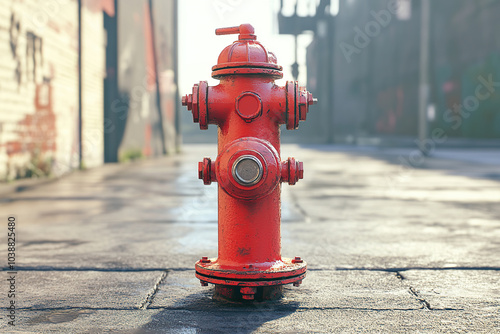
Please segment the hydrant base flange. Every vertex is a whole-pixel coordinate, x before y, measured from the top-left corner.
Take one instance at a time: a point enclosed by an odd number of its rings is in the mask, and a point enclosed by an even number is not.
[[[251,287],[272,286],[296,283],[301,281],[306,277],[307,264],[304,260],[299,263],[294,263],[293,259],[282,258],[282,261],[279,261],[268,269],[264,270],[259,270],[257,265],[252,268],[247,268],[247,270],[238,270],[224,269],[218,264],[216,259],[205,262],[198,261],[195,266],[196,270],[196,277],[205,282],[220,285],[246,287]]]

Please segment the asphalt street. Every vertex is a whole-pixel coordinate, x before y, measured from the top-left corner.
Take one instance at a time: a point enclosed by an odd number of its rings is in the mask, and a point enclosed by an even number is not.
[[[308,146],[284,145],[281,157],[293,156],[304,163],[304,179],[294,186],[282,185],[282,254],[286,257],[300,256],[308,262],[308,275],[300,287],[286,286],[283,300],[244,306],[212,300],[213,286],[202,287],[194,275],[194,263],[202,256],[215,257],[217,253],[217,185],[204,186],[197,176],[197,163],[205,156],[216,157],[216,145],[186,145],[182,154],[161,158],[80,171],[56,180],[22,187],[16,192],[1,192],[2,227],[0,231],[2,268],[0,331],[11,333],[380,333],[499,333],[500,328],[500,155],[497,150],[436,150],[434,156],[420,159],[415,168],[405,162],[416,159],[409,149],[387,149],[340,146]],[[16,247],[14,268],[7,267],[7,237],[9,216],[15,217]],[[15,326],[9,325],[9,278],[15,270]]]

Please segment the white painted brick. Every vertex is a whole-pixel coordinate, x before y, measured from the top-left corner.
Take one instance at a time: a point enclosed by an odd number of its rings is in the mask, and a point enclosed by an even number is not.
[[[45,1],[27,0],[24,1],[12,1],[8,4],[0,6],[0,112],[0,179],[8,178],[7,171],[16,168],[26,168],[31,160],[35,157],[36,152],[27,150],[13,155],[8,155],[7,144],[12,141],[21,144],[31,143],[31,138],[18,132],[29,128],[21,124],[26,118],[35,117],[35,88],[43,83],[44,78],[49,79],[52,92],[52,110],[55,116],[55,132],[45,134],[45,138],[54,137],[56,148],[55,152],[49,151],[43,153],[41,159],[54,159],[54,174],[63,174],[78,166],[78,51],[77,0],[49,0]],[[83,24],[83,67],[82,80],[83,88],[82,115],[84,164],[90,167],[103,164],[103,83],[105,60],[104,34],[102,13],[88,11],[85,7],[82,12]],[[34,33],[43,41],[42,57],[37,53],[37,74],[34,79],[32,73],[33,64],[30,56],[27,60],[28,32]],[[17,59],[11,53],[9,30],[12,12],[20,21],[20,32],[17,42]],[[19,86],[16,80],[15,73],[18,58],[21,65],[21,82]],[[43,124],[36,121],[37,128],[41,131]]]

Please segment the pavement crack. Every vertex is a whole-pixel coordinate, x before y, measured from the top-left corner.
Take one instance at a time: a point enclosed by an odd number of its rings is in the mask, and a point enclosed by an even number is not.
[[[296,195],[292,192],[290,196],[293,204],[297,210],[304,218],[304,222],[307,223],[311,223],[311,218],[306,211],[299,203],[299,201]]]
[[[423,308],[430,310],[432,310],[430,303],[427,301],[421,296],[419,294],[417,290],[411,286],[410,285],[409,290],[410,294],[414,296],[423,306]]]
[[[159,290],[160,285],[161,285],[168,275],[169,270],[164,270],[156,282],[153,287],[147,294],[141,303],[138,308],[143,310],[148,309],[148,308],[151,304],[153,302],[154,298]]]
[[[395,273],[396,278],[397,278],[402,281],[403,280],[407,279],[398,271],[396,272]]]
[[[422,304],[422,308],[425,309],[432,310],[432,308],[429,302],[422,297],[414,287],[410,286],[408,286],[409,293],[414,296],[417,300],[419,302]],[[401,281],[405,280],[406,278],[398,271],[395,272],[395,277]]]

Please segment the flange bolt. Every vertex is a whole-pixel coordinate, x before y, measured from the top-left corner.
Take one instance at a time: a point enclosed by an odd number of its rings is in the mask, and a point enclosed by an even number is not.
[[[257,292],[257,288],[255,287],[242,287],[240,290],[241,296],[242,294],[242,299],[247,300],[254,300],[255,294]]]

